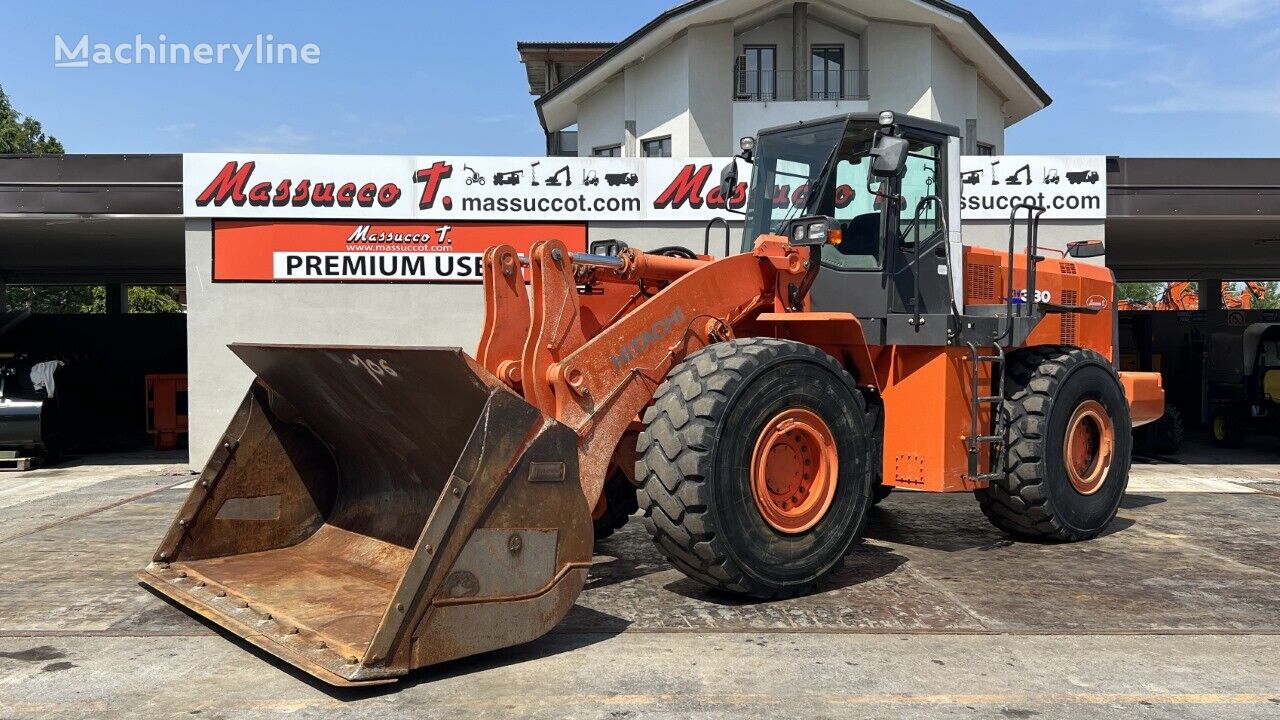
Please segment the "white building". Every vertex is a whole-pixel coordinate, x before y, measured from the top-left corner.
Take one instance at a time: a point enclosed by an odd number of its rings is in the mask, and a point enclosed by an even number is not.
[[[691,0],[667,11],[619,43],[524,42],[518,44],[542,126],[548,135],[548,152],[553,155],[722,156],[736,152],[737,139],[766,127],[847,112],[892,110],[944,122],[960,129],[967,154],[1003,154],[1005,129],[1048,105],[1052,99],[971,12],[944,0],[817,0],[810,2],[751,0]]]

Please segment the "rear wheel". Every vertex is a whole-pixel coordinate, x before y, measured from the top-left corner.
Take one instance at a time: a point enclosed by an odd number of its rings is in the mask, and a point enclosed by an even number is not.
[[[1069,348],[1046,347],[1021,351],[1010,357],[1005,401],[1003,406],[1009,442],[1005,458],[1004,476],[976,493],[984,513],[996,528],[1021,538],[1066,541],[1084,540],[1099,535],[1114,518],[1128,482],[1132,445],[1127,399],[1111,365],[1094,351]]]
[[[1227,409],[1219,409],[1214,414],[1210,428],[1211,437],[1216,444],[1230,448],[1238,448],[1244,445],[1245,439],[1245,423],[1239,414]]]
[[[1152,444],[1154,451],[1161,454],[1172,454],[1177,452],[1183,444],[1185,431],[1183,418],[1177,407],[1172,405],[1167,405],[1164,414],[1154,425],[1151,432],[1155,435]]]
[[[808,590],[839,563],[863,526],[870,500],[872,478],[865,403],[852,378],[834,359],[815,347],[778,339],[752,338],[711,345],[675,367],[655,393],[655,402],[646,412],[638,446],[637,477],[643,480],[638,496],[645,524],[661,552],[688,576],[716,589],[759,598],[788,597]]]

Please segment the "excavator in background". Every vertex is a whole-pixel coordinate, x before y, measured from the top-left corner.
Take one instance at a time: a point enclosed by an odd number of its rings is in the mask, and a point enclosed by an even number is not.
[[[1200,297],[1197,282],[1174,282],[1166,285],[1159,298],[1149,303],[1122,298],[1119,302],[1119,309],[1123,311],[1136,310],[1187,311],[1200,311]],[[1267,285],[1260,282],[1246,282],[1239,293],[1224,291],[1222,295],[1223,308],[1228,310],[1243,309],[1252,309],[1257,301],[1264,299],[1268,293]]]
[[[577,253],[555,238],[536,243],[526,257],[504,244],[484,254],[485,322],[474,357],[458,349],[237,344],[230,347],[257,375],[224,435],[140,578],[145,584],[284,661],[336,686],[392,682],[412,669],[533,640],[561,621],[585,584],[593,553],[593,510],[613,502],[608,488],[631,490],[658,550],[685,575],[724,594],[756,600],[805,594],[839,565],[863,530],[874,498],[893,488],[972,494],[990,523],[1015,538],[1065,542],[1094,538],[1112,522],[1128,482],[1132,428],[1160,417],[1164,398],[1158,374],[1117,372],[1115,280],[1107,268],[1081,260],[1101,254],[1101,242],[1073,243],[1056,257],[1038,244],[1039,207],[1021,206],[1026,231],[1020,248],[1013,220],[1008,251],[963,245],[959,220],[959,131],[938,122],[883,113],[845,115],[765,130],[742,153],[754,165],[741,252],[719,259],[686,251]],[[778,207],[769,188],[801,182],[794,205]],[[735,160],[721,174],[721,197],[740,191]]]

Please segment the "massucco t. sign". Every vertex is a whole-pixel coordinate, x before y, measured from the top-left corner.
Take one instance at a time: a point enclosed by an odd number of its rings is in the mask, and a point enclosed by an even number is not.
[[[188,217],[255,219],[305,219],[348,218],[378,220],[464,220],[542,222],[680,220],[705,221],[718,216],[735,217],[727,208],[742,210],[747,200],[747,183],[742,181],[729,198],[722,197],[718,184],[719,170],[729,159],[693,159],[368,156],[220,154],[188,154],[184,156],[184,211]]]
[[[974,220],[1008,220],[1015,205],[1029,203],[1046,208],[1044,220],[1064,219],[1068,220],[1105,219],[1107,214],[1106,158],[1101,156],[967,156],[962,158],[960,178],[962,218]]]
[[[188,154],[184,156],[184,211],[187,216],[232,219],[309,220],[337,219],[514,222],[679,221],[702,222],[718,217],[735,220],[746,206],[751,166],[738,160],[741,181],[727,199],[718,188],[719,172],[731,158],[464,157],[224,154]],[[958,180],[964,220],[1007,220],[1014,204],[1030,202],[1047,207],[1046,220],[1106,218],[1105,157],[1063,156],[967,156],[950,176]],[[791,204],[807,197],[807,187],[786,185],[769,189],[773,212],[786,214]],[[862,187],[838,187],[836,214],[854,202]]]

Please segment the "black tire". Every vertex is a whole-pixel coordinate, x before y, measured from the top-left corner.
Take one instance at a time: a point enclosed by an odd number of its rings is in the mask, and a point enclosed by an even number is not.
[[[1245,444],[1246,434],[1246,423],[1240,414],[1229,409],[1224,408],[1216,411],[1211,421],[1210,428],[1210,436],[1215,444],[1228,448],[1240,448]]]
[[[1101,355],[1089,350],[1061,347],[1039,347],[1012,353],[1008,361],[1005,401],[1002,405],[1009,447],[1005,454],[1004,477],[975,492],[983,512],[993,525],[1014,537],[1033,540],[1078,541],[1096,537],[1111,523],[1125,494],[1131,462],[1132,438],[1128,402],[1114,369]],[[1114,441],[1111,464],[1095,493],[1083,494],[1071,484],[1064,458],[1067,426],[1078,407],[1091,399],[1102,406],[1112,422]]]
[[[1161,418],[1154,423],[1151,431],[1154,435],[1152,446],[1156,453],[1167,455],[1177,453],[1183,444],[1185,432],[1183,417],[1177,407],[1172,405],[1167,405]]]
[[[895,487],[882,484],[877,484],[873,486],[872,497],[872,505],[878,505],[892,493]]]
[[[1177,453],[1183,444],[1185,433],[1184,421],[1180,412],[1174,405],[1166,405],[1165,413],[1154,423],[1134,429],[1134,452],[1146,455],[1171,455]]]
[[[883,409],[879,401],[868,402],[867,427],[872,429],[872,471],[873,479],[871,504],[874,506],[879,504],[893,492],[895,486],[883,485],[883,436],[884,432]]]
[[[840,563],[865,523],[871,493],[870,440],[866,426],[865,403],[852,378],[834,359],[814,346],[768,338],[751,338],[710,345],[673,368],[644,415],[645,428],[638,441],[637,476],[642,479],[638,497],[644,523],[660,551],[682,572],[705,585],[730,593],[764,599],[787,597],[806,592]],[[750,466],[757,438],[772,419],[789,408],[803,408],[817,414],[830,428],[837,454],[836,488],[829,508],[814,527],[799,534],[783,534],[767,523],[752,498]]]
[[[635,489],[621,470],[616,470],[606,482],[602,491],[605,503],[604,513],[598,518],[593,518],[594,537],[597,542],[607,538],[626,525],[630,517],[638,508]]]

